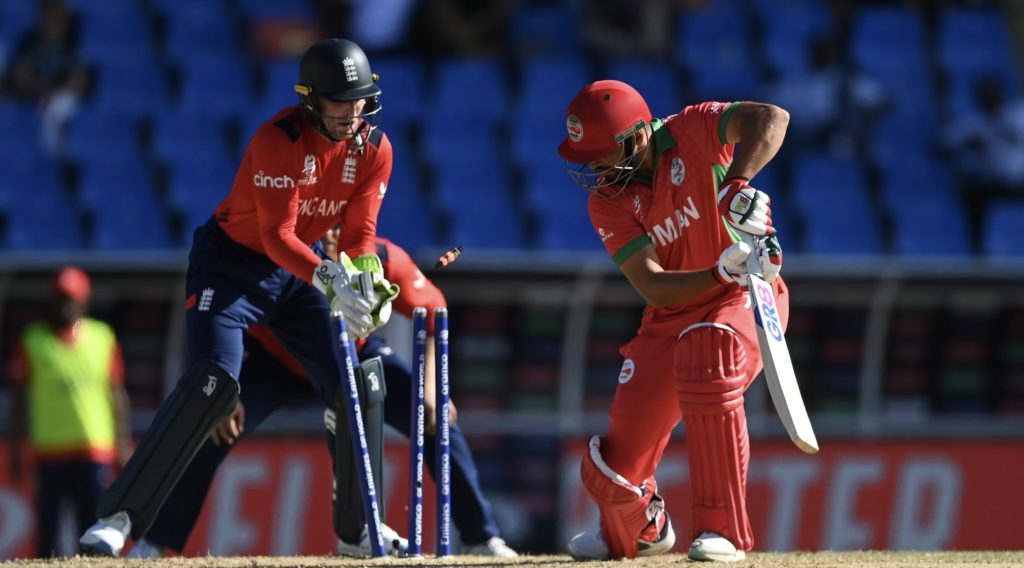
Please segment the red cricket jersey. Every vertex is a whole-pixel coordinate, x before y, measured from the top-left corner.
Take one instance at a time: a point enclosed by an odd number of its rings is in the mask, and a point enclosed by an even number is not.
[[[309,123],[299,106],[283,109],[262,125],[250,141],[238,170],[230,193],[217,207],[214,214],[227,234],[236,242],[265,255],[296,276],[309,281],[320,260],[310,249],[310,245],[332,227],[340,223],[339,248],[352,257],[373,253],[378,214],[385,194],[393,163],[391,143],[380,129],[373,129],[361,148],[352,142],[332,142],[322,135]]]
[[[685,107],[682,111],[661,121],[653,120],[655,163],[654,179],[651,187],[633,181],[619,196],[610,200],[591,194],[588,205],[591,222],[616,265],[620,265],[646,244],[654,244],[660,265],[667,270],[694,270],[711,268],[733,240],[717,209],[717,190],[732,160],[734,144],[724,144],[727,120],[738,103],[708,102]],[[659,308],[647,306],[639,333],[678,332],[671,319],[720,302],[728,295],[739,293],[739,287],[732,285],[714,289],[687,303]]]
[[[401,292],[393,302],[393,311],[411,318],[414,307],[426,307],[429,316],[437,307],[446,307],[446,302],[442,293],[419,269],[406,251],[397,245],[383,238],[376,238],[376,251],[382,262],[385,277],[391,282],[400,285]],[[258,342],[271,354],[297,375],[305,377],[306,373],[274,336],[269,327],[265,325],[256,325],[249,328],[248,332],[251,337]],[[434,319],[431,315],[426,321],[428,333],[434,333]]]

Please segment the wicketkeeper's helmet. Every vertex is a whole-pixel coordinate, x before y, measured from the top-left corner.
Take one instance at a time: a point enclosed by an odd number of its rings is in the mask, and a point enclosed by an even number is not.
[[[372,129],[376,124],[370,120],[381,110],[380,98],[381,90],[377,84],[378,76],[372,73],[368,59],[362,49],[355,43],[345,39],[333,38],[320,41],[308,48],[301,59],[299,73],[299,82],[294,86],[304,110],[309,113],[319,127],[323,114],[317,99],[321,98],[336,102],[366,99],[366,104],[362,114],[357,117],[366,120]]]

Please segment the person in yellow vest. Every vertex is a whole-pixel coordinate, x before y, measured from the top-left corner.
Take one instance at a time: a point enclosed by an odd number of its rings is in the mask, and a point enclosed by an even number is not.
[[[54,556],[59,512],[62,504],[69,500],[74,507],[79,530],[91,524],[100,494],[113,478],[115,468],[127,461],[130,450],[130,434],[127,396],[123,386],[123,363],[119,345],[111,326],[86,316],[91,287],[88,275],[77,267],[65,267],[54,276],[51,300],[46,317],[29,325],[24,331],[19,349],[12,360],[11,377],[14,383],[14,406],[11,414],[12,476],[17,481],[23,477],[22,445],[27,439],[35,459],[38,557]]]

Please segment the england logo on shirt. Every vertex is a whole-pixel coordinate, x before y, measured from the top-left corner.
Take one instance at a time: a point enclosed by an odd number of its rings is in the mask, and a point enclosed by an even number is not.
[[[356,171],[357,159],[348,155],[344,160],[341,183],[354,184],[356,179]]]

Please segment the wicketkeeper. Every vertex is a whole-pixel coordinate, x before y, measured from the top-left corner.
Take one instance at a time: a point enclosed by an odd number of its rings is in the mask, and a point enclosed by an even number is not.
[[[625,83],[607,80],[586,85],[570,102],[566,115],[568,136],[557,149],[575,181],[591,193],[587,203],[592,224],[616,264],[648,304],[637,336],[619,350],[624,358],[606,435],[592,437],[582,462],[581,480],[600,510],[600,527],[577,535],[567,545],[576,560],[638,557],[666,553],[674,547],[675,535],[654,475],[672,431],[681,418],[685,422],[693,502],[690,559],[730,561],[742,559],[754,543],[745,504],[749,446],[742,395],[763,367],[754,323],[744,290],[749,254],[756,255],[767,282],[773,282],[783,323],[788,320],[788,293],[779,273],[782,257],[771,222],[768,196],[748,183],[770,161],[782,144],[790,115],[782,109],[768,104],[708,102],[683,108],[678,114],[655,120],[641,94]],[[740,232],[759,236],[755,250],[739,240]]]
[[[281,110],[259,128],[249,143],[229,195],[219,204],[210,220],[195,231],[186,279],[186,330],[189,355],[187,370],[160,408],[125,469],[101,499],[96,513],[99,519],[79,540],[83,553],[119,557],[127,538],[142,539],[172,489],[213,428],[233,411],[238,401],[244,330],[253,324],[265,323],[306,371],[321,402],[341,409],[341,373],[335,359],[330,314],[332,309],[344,311],[351,334],[363,337],[387,320],[397,288],[385,280],[375,244],[376,222],[392,169],[392,145],[376,124],[381,92],[364,52],[353,42],[332,38],[312,45],[301,58],[296,86],[298,104]],[[341,224],[339,247],[351,260],[342,264],[320,259],[309,247],[329,229]]]

